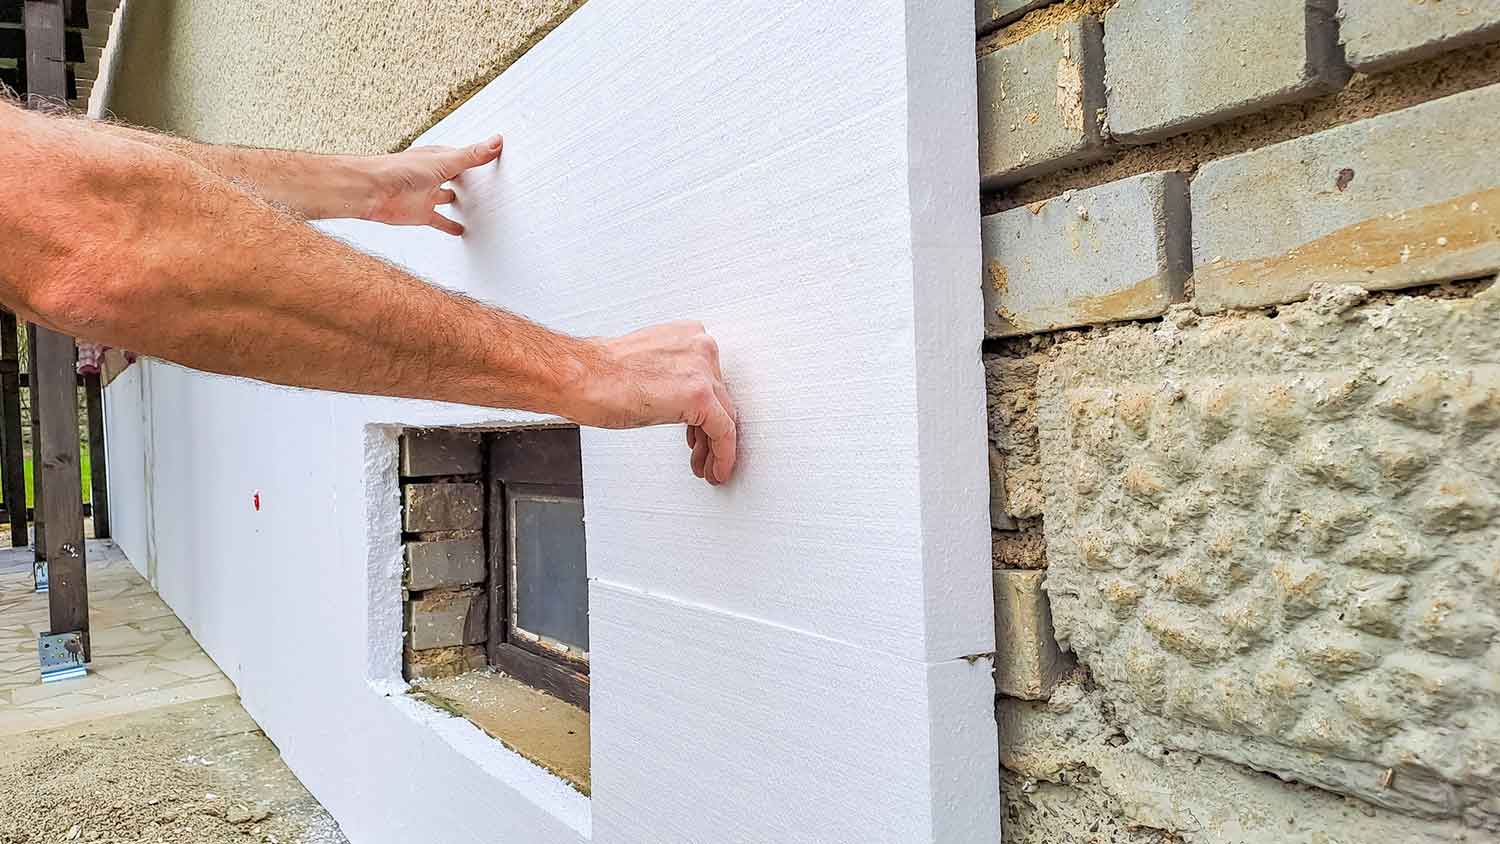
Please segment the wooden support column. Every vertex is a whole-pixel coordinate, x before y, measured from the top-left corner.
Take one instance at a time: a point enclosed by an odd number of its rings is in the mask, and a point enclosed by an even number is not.
[[[72,338],[39,326],[35,332],[35,369],[31,372],[33,412],[40,415],[40,440],[34,444],[35,477],[46,490],[45,499],[37,500],[37,509],[46,525],[45,538],[49,580],[50,630],[53,634],[80,631],[86,662],[91,656],[83,523],[76,379],[76,347]],[[28,102],[37,106],[40,98],[63,102],[67,99],[64,43],[65,9],[61,0],[25,0],[24,23],[28,69]]]
[[[0,311],[0,460],[3,464],[3,480],[4,498],[9,520],[12,547],[23,547],[29,544],[29,537],[24,469],[24,448],[21,419],[18,341],[18,327],[16,315],[8,311]]]
[[[95,372],[84,375],[87,411],[87,422],[91,469],[91,501],[90,512],[93,519],[93,537],[98,538],[107,538],[111,535],[110,528],[107,480],[107,457],[104,431],[101,374]]]
[[[38,461],[40,438],[40,411],[37,395],[35,375],[37,368],[37,340],[38,326],[29,323],[26,328],[28,340],[28,358],[26,378],[27,400],[30,417],[31,441],[33,456],[33,513],[32,517],[34,537],[33,549],[35,561],[46,561],[46,548],[43,504],[44,498],[44,487]]]

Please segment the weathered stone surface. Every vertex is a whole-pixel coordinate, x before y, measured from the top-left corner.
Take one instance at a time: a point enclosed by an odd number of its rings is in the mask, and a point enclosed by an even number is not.
[[[1428,0],[1424,2],[1393,2],[1389,0],[1341,0],[1338,15],[1340,23],[1339,30],[1348,63],[1362,72],[1375,72],[1397,65],[1426,58],[1467,45],[1500,39],[1500,0]]]
[[[1232,2],[1207,3],[1200,0],[1121,0],[1106,14],[1105,39],[1109,130],[1113,138],[1129,142],[1151,141],[1282,103],[1339,89],[1349,74],[1338,58],[1334,0],[1264,0],[1254,3]]]
[[[1500,831],[1500,574],[1500,326],[1500,292],[1493,288],[1470,299],[1403,298],[1361,306],[1352,291],[1318,289],[1310,302],[1286,307],[1276,316],[1226,316],[1190,325],[1130,326],[1050,348],[1036,385],[1048,559],[1047,585],[1059,642],[1085,664],[1132,737],[1211,755],[1397,810]]]
[[[993,572],[996,637],[996,685],[999,694],[1029,700],[1040,700],[1048,697],[1056,685],[1074,664],[1059,648],[1055,638],[1047,596],[1044,590],[1045,571],[998,570]]]
[[[1006,844],[1059,844],[1064,841],[1097,844],[1276,844],[1448,844],[1494,840],[1489,833],[1465,827],[1461,821],[1410,817],[1302,784],[1291,784],[1221,759],[1159,744],[1116,711],[1103,692],[1070,680],[1060,684],[1046,703],[1003,698],[997,702],[1004,810],[1003,839]]]
[[[1313,283],[1356,284],[1369,289],[1395,288],[1482,275],[1500,270],[1500,155],[1494,155],[1494,126],[1476,115],[1500,113],[1500,85],[1493,85],[1213,162],[1201,168],[1192,184],[1195,300],[1203,311],[1281,303],[1304,297]]]
[[[1074,326],[1159,316],[1182,295],[1184,280],[1192,272],[1187,182],[1181,173],[1162,172],[1145,174],[984,217],[981,221],[985,268],[983,288],[986,311],[986,333],[990,336],[1009,336]]]
[[[485,667],[487,660],[484,648],[480,646],[468,645],[416,651],[409,647],[405,649],[404,655],[406,668],[405,677],[410,680],[452,677]]]
[[[1014,530],[1016,526],[1015,520],[1011,517],[1006,503],[1005,482],[1005,459],[1003,454],[991,444],[989,451],[990,515],[992,530]]]
[[[999,467],[992,462],[992,477],[997,470],[1003,487],[1006,514],[1013,519],[1029,519],[1041,516],[1043,503],[1037,435],[1035,383],[1043,356],[1031,355],[1026,357],[992,356],[985,359],[989,438],[1000,459]]]
[[[988,32],[1017,20],[1028,12],[1049,4],[1055,0],[976,0],[976,31],[981,34]]]
[[[486,562],[482,535],[476,534],[466,538],[409,542],[404,547],[408,573],[408,589],[416,591],[445,587],[456,587],[480,583],[486,579]]]
[[[978,60],[980,175],[985,187],[993,188],[1098,158],[1104,149],[1100,133],[1099,111],[1104,105],[1104,77],[1101,27],[1097,19],[1084,16],[1041,31]]]
[[[413,599],[410,606],[409,647],[418,651],[437,648],[479,644],[487,640],[487,598],[481,590],[430,592]]]
[[[434,429],[413,429],[405,432],[401,438],[401,459],[400,472],[403,477],[413,477],[476,474],[482,470],[481,438],[479,433],[456,430]]]
[[[415,483],[404,486],[403,530],[411,532],[462,530],[481,530],[484,524],[482,486],[478,483]]]

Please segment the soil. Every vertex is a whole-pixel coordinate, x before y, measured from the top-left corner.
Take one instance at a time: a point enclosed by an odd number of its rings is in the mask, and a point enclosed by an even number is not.
[[[269,844],[348,844],[338,827],[283,763],[277,750],[232,697],[149,710],[119,718],[0,738],[0,843],[67,842],[163,842],[167,844],[214,844],[218,842],[265,842]]]

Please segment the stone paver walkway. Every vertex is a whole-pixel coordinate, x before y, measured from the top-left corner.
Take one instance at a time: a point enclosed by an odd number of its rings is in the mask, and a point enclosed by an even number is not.
[[[31,551],[27,548],[0,550],[0,736],[43,729],[236,693],[233,685],[207,657],[183,625],[138,574],[111,540],[88,540],[87,553],[93,651],[88,677],[42,685],[37,656],[37,635],[48,630],[47,596],[32,592]]]

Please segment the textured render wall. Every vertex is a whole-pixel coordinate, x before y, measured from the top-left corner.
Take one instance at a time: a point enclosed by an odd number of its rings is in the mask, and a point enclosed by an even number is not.
[[[979,32],[981,145],[1002,143],[1025,171],[985,172],[985,284],[997,629],[1017,641],[996,654],[1006,838],[1012,842],[1490,842],[1500,840],[1500,360],[1500,218],[1486,116],[1500,88],[1500,12],[1490,3],[1279,2],[1251,33],[1241,5],[1155,0],[1064,0]],[[1048,48],[1084,18],[1100,22],[1107,96],[1097,160],[1082,164],[1035,134],[1048,120],[999,122],[984,104],[1059,78],[1056,57],[1022,48],[1033,39]],[[1164,174],[1184,181],[1187,207],[1165,214],[1159,203],[1119,201]],[[1340,65],[1343,32],[1383,58],[1366,74]],[[1278,78],[1258,58],[1268,40],[1319,62],[1292,61]],[[1173,286],[1163,271],[1174,244],[1187,278]]]
[[[588,799],[471,726],[402,695],[401,537],[396,428],[536,423],[528,414],[287,390],[145,362],[146,391],[110,395],[145,406],[158,588],[240,690],[248,709],[356,844],[376,842],[994,842],[999,820],[985,488],[977,174],[971,8],[956,1],[788,2],[768,16],[762,3],[678,2],[670,15],[649,0],[594,0],[421,138],[430,143],[466,143],[502,127],[509,141],[504,159],[459,184],[466,238],[345,221],[326,226],[336,235],[457,289],[579,335],[613,334],[671,318],[700,317],[722,343],[724,371],[740,406],[744,463],[733,484],[711,489],[687,472],[680,428],[582,432],[590,568],[592,799]]]
[[[360,0],[304,0],[291,5],[275,0],[133,0],[125,5],[122,35],[106,108],[121,119],[205,141],[325,152],[370,153],[398,149],[510,64],[571,13],[584,0],[405,0],[393,4]]]

